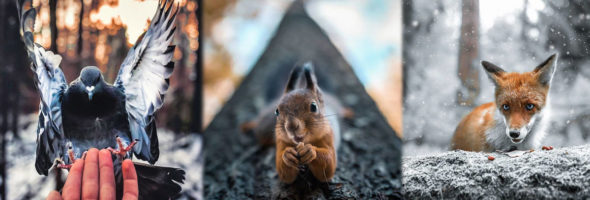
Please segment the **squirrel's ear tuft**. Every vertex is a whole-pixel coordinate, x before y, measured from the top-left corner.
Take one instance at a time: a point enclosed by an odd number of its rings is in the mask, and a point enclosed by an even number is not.
[[[304,74],[306,82],[306,88],[311,90],[314,91],[317,89],[317,81],[314,73],[313,64],[310,62],[306,62],[303,66]]]
[[[287,93],[294,89],[295,89],[296,86],[302,70],[302,67],[300,66],[295,66],[295,67],[292,71],[290,75],[290,77],[288,81],[285,89],[285,93]]]

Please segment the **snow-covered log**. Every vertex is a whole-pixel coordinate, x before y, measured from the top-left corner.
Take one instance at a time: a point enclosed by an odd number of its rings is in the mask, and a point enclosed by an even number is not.
[[[512,157],[504,153],[491,153],[456,151],[451,151],[444,153],[424,156],[408,157],[403,158],[403,195],[409,199],[421,198],[436,199],[559,199],[582,199],[590,197],[590,145],[558,148],[551,150],[539,150],[523,153],[517,157]]]

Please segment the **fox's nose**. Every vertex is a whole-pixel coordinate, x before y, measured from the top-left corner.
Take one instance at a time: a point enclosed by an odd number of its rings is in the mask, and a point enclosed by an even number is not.
[[[518,131],[510,131],[509,133],[510,137],[514,138],[518,138],[520,134],[520,132]]]

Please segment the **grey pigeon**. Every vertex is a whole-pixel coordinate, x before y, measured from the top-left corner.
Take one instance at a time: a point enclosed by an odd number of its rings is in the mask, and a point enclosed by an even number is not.
[[[179,8],[172,0],[159,1],[158,9],[148,29],[130,50],[122,64],[114,84],[106,83],[99,69],[93,66],[83,67],[79,77],[68,85],[64,75],[60,68],[61,56],[45,50],[42,46],[34,42],[33,28],[37,11],[32,7],[31,0],[23,0],[19,3],[21,15],[21,33],[30,59],[41,98],[40,105],[35,168],[39,174],[47,175],[51,168],[57,166],[67,166],[72,164],[72,157],[78,158],[90,148],[114,149],[115,174],[119,183],[122,181],[121,166],[122,159],[135,157],[153,164],[157,161],[159,154],[158,141],[154,117],[155,111],[162,106],[164,95],[169,87],[169,78],[173,70],[174,64],[171,60],[175,46],[171,44],[176,28],[174,21]],[[141,164],[136,164],[141,199],[167,199],[175,196],[180,192],[185,172],[180,169]],[[122,188],[117,183],[119,198]],[[29,9],[24,8],[28,5]]]

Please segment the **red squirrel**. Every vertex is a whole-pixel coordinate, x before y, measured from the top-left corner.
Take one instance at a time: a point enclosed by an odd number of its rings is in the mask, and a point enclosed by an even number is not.
[[[352,110],[346,108],[335,98],[327,93],[323,93],[318,86],[316,77],[311,63],[307,63],[302,66],[295,67],[291,73],[285,89],[280,99],[275,100],[272,104],[278,107],[269,107],[261,111],[259,115],[255,120],[241,124],[242,132],[253,132],[261,146],[267,146],[276,145],[276,168],[280,180],[285,183],[290,183],[294,182],[298,174],[302,172],[301,168],[307,167],[316,179],[323,182],[329,181],[334,175],[337,164],[337,157],[336,153],[340,140],[340,124],[339,117],[352,118],[353,114]]]
[[[316,78],[311,63],[306,63],[303,67],[299,66],[295,68],[292,72],[284,93],[279,102],[275,112],[276,120],[275,131],[276,153],[276,168],[280,180],[286,183],[292,183],[296,179],[299,172],[299,166],[305,165],[309,168],[316,179],[323,182],[329,181],[334,175],[337,164],[337,160],[336,151],[334,147],[335,134],[326,116],[326,110],[323,97],[323,94],[317,84]]]

